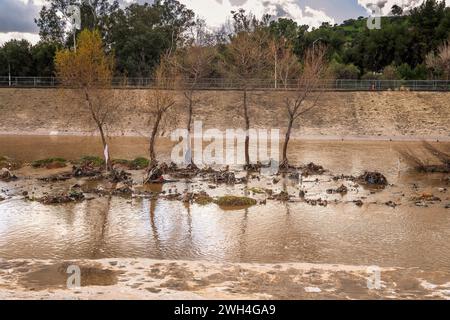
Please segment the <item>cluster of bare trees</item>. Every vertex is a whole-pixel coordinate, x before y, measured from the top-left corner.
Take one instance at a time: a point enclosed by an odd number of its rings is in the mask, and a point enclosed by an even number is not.
[[[281,168],[289,168],[287,155],[288,145],[294,124],[309,111],[317,106],[317,102],[322,91],[319,84],[327,68],[326,47],[318,46],[307,50],[303,58],[299,60],[285,40],[274,38],[265,29],[243,24],[242,31],[235,34],[221,53],[208,43],[204,45],[201,41],[193,41],[186,46],[162,55],[159,64],[154,72],[155,89],[142,90],[139,100],[140,106],[149,118],[150,135],[149,140],[149,154],[152,166],[157,163],[155,142],[165,121],[172,118],[170,114],[176,104],[176,94],[182,91],[184,99],[182,103],[187,115],[186,129],[190,134],[196,106],[199,102],[196,89],[198,83],[215,73],[219,73],[239,82],[242,90],[242,104],[239,110],[245,122],[246,135],[245,144],[245,160],[247,169],[252,168],[249,151],[250,138],[248,133],[251,127],[250,96],[253,86],[252,79],[273,77],[276,87],[286,89],[287,82],[294,79],[299,83],[295,92],[286,93],[285,106],[287,123]],[[88,114],[96,126],[100,134],[105,152],[105,159],[109,170],[109,157],[107,141],[107,128],[113,124],[120,107],[121,101],[110,88],[113,74],[114,58],[104,53],[99,32],[86,30],[80,33],[77,51],[63,50],[58,52],[55,59],[57,75],[65,86],[70,87],[78,98],[84,101],[81,113]],[[195,167],[189,149],[188,164]]]

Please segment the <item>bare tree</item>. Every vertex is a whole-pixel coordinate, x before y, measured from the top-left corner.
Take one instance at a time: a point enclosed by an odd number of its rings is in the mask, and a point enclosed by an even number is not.
[[[300,64],[298,59],[294,52],[291,44],[284,38],[274,38],[271,43],[271,46],[274,63],[274,80],[275,88],[279,88],[279,81],[284,89],[287,89],[291,79],[292,81],[297,76],[300,71]]]
[[[154,89],[150,89],[142,92],[142,97],[141,102],[145,111],[149,117],[149,122],[152,129],[150,134],[149,147],[149,153],[151,162],[150,166],[154,166],[157,162],[157,159],[155,149],[155,144],[157,136],[168,112],[175,104],[175,90],[176,77],[174,73],[174,68],[173,57],[168,54],[164,54],[161,58],[160,62],[154,73]]]
[[[227,76],[238,84],[243,93],[242,99],[243,105],[243,114],[245,122],[246,135],[245,142],[245,156],[246,168],[250,168],[249,141],[250,117],[248,103],[248,90],[258,86],[258,81],[254,82],[255,79],[266,79],[272,68],[271,63],[270,37],[267,31],[262,28],[258,28],[253,31],[243,31],[235,35],[231,40],[226,50],[221,62],[221,66]]]
[[[119,105],[119,101],[115,95],[115,91],[111,90],[111,82],[114,66],[114,58],[105,54],[100,34],[98,31],[83,30],[78,37],[78,47],[76,52],[65,49],[57,52],[55,58],[55,62],[57,77],[62,83],[64,87],[72,89],[75,93],[74,97],[82,100],[85,107],[80,111],[80,116],[88,115],[95,124],[101,137],[107,170],[111,169],[110,162],[109,150],[107,142],[107,127],[113,125],[116,121]]]
[[[288,146],[291,136],[293,126],[296,120],[317,106],[317,103],[323,91],[320,83],[323,75],[327,68],[326,55],[327,50],[325,46],[315,46],[317,47],[306,50],[303,60],[303,67],[301,73],[299,74],[296,92],[294,98],[286,98],[285,102],[288,119],[287,129],[283,146],[282,162],[279,167],[282,169],[289,169],[289,163],[287,155]]]
[[[186,128],[188,132],[188,141],[189,149],[186,156],[186,159],[189,165],[195,166],[192,159],[192,154],[190,146],[191,129],[194,110],[194,106],[198,103],[198,99],[196,98],[195,94],[198,89],[198,85],[209,75],[212,69],[211,66],[217,55],[216,51],[214,47],[206,47],[194,44],[182,49],[177,52],[176,67],[182,78],[181,86],[185,100],[187,112],[187,121]]]

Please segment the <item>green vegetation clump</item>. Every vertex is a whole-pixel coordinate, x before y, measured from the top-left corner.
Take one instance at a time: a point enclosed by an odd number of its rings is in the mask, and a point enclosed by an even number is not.
[[[214,202],[214,199],[209,196],[206,194],[200,194],[196,196],[194,200],[195,203],[200,205],[203,206],[210,204]]]
[[[48,158],[44,159],[38,160],[32,162],[31,166],[34,168],[60,168],[66,166],[67,160],[66,160],[62,158]]]
[[[85,166],[100,167],[104,165],[105,165],[105,161],[101,158],[97,156],[84,156],[76,163]]]
[[[253,193],[254,194],[266,194],[266,191],[262,189],[254,187],[250,188],[249,187],[248,191]]]
[[[139,158],[135,158],[132,162],[131,160],[131,169],[138,170],[144,169],[148,167],[150,163],[150,162],[147,158],[141,157],[137,157]]]
[[[257,201],[253,199],[247,197],[229,196],[222,196],[213,202],[222,207],[247,207],[252,206],[257,204]]]

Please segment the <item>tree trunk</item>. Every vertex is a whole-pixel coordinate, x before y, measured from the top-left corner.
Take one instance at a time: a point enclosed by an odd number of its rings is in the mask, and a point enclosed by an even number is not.
[[[283,159],[282,162],[281,167],[288,167],[289,164],[287,156],[288,144],[290,140],[291,133],[293,125],[293,118],[290,116],[287,129],[283,146],[283,151],[282,155]]]
[[[107,142],[106,137],[104,132],[103,125],[99,120],[96,115],[94,111],[93,107],[87,88],[84,88],[85,99],[89,107],[89,109],[91,113],[91,115],[99,130],[103,146],[103,155],[104,153],[105,148],[106,150]],[[107,159],[105,157],[106,168],[108,172],[111,169],[110,164],[110,155],[109,150],[108,148]]]
[[[193,158],[192,159],[191,140],[191,129],[192,125],[193,107],[193,92],[191,91],[187,94],[188,104],[188,115],[187,126],[188,138],[187,136],[188,142],[188,146],[189,150],[188,151],[190,155],[190,157],[188,165],[194,165]]]
[[[150,139],[149,151],[150,155],[150,161],[151,165],[155,163],[156,163],[156,155],[154,145],[155,147],[156,136],[158,132],[158,130],[162,115],[162,113],[158,113],[153,127]]]
[[[248,113],[247,96],[247,90],[248,89],[244,88],[243,102],[244,108],[245,128],[246,132],[245,141],[245,158],[246,166],[250,165],[249,146],[249,138],[250,122]]]
[[[98,126],[102,141],[103,147],[103,154],[105,150],[106,149],[107,143],[106,137],[104,133],[103,126],[100,124],[102,123],[97,122],[97,126]],[[105,157],[106,167],[107,171],[111,170],[110,161],[111,157],[110,156],[109,147],[107,151],[107,160]]]

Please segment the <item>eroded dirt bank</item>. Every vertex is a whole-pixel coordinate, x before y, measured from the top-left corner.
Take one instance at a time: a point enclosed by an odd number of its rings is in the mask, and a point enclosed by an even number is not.
[[[414,92],[330,92],[323,95],[319,103],[319,107],[311,111],[294,131],[296,137],[319,137],[323,136],[346,137],[364,136],[369,137],[409,137],[450,139],[448,124],[450,120],[450,93]],[[0,133],[9,134],[89,134],[95,131],[85,118],[80,116],[76,101],[67,91],[56,89],[0,89]],[[242,92],[232,91],[202,91],[197,94],[198,102],[194,116],[195,120],[203,120],[205,128],[244,128],[244,121],[239,112]],[[250,96],[250,109],[252,121],[252,127],[277,128],[283,129],[286,122],[284,97],[292,93],[280,92],[252,92]],[[139,90],[122,90],[123,102],[120,109],[120,122],[109,130],[112,135],[148,135],[149,129],[142,106],[137,102],[143,92]],[[175,127],[184,127],[186,121],[183,109],[183,95],[178,93],[176,115],[169,122],[166,132]]]
[[[449,273],[430,273],[416,269],[386,268],[380,270],[381,289],[368,289],[368,280],[375,279],[371,270],[364,266],[351,266],[295,263],[283,264],[222,264],[205,262],[152,260],[144,259],[105,259],[101,260],[82,260],[66,261],[44,260],[20,260],[0,261],[0,299],[268,299],[430,299],[450,299]],[[78,266],[81,271],[81,288],[67,289],[68,269],[70,265]]]

